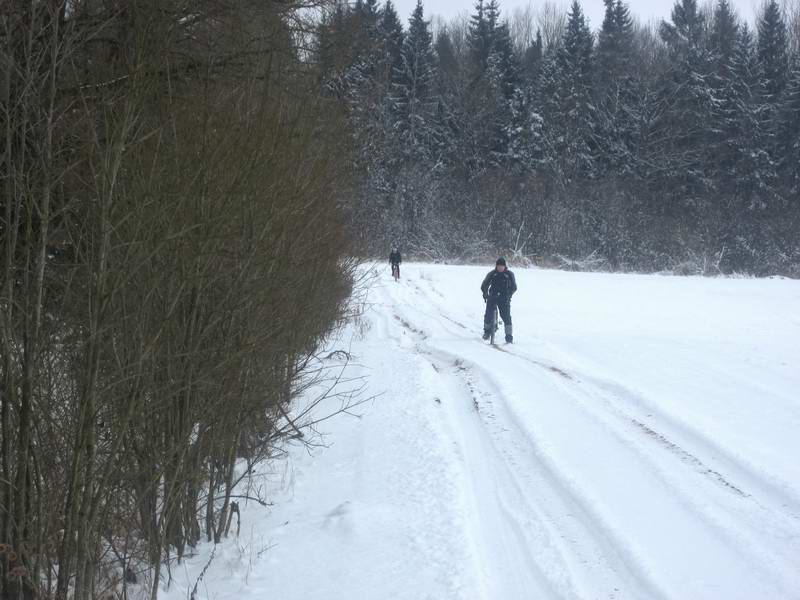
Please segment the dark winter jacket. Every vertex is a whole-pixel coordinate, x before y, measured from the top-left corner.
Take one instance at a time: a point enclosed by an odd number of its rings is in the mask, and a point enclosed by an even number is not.
[[[485,296],[496,296],[510,299],[513,294],[517,291],[517,287],[514,274],[508,268],[502,272],[498,272],[495,268],[486,275],[481,286],[481,290]]]
[[[398,251],[399,252],[394,252],[390,253],[389,259],[390,263],[395,264],[400,264],[402,261],[401,257],[401,253]]]

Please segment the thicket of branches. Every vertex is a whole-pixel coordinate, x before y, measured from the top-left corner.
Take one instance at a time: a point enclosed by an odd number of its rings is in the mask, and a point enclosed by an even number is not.
[[[304,1],[50,0],[35,2],[12,0],[0,4],[0,257],[0,422],[0,599],[120,597],[142,567],[155,569],[147,584],[155,598],[163,565],[203,538],[216,541],[225,535],[239,458],[253,464],[270,457],[281,440],[299,433],[288,417],[290,400],[321,368],[314,358],[319,343],[344,316],[355,269],[338,205],[349,183],[343,118],[337,104],[319,97],[319,76],[305,60],[306,20],[317,7]]]
[[[639,25],[623,0],[605,0],[605,20],[596,32],[591,31],[576,0],[567,13],[548,1],[504,17],[496,0],[476,0],[471,16],[431,27],[420,1],[404,28],[390,0],[359,0],[353,7],[339,3],[319,30],[319,52],[328,91],[348,108],[360,151],[356,163],[367,177],[352,210],[366,246],[379,255],[391,244],[428,258],[467,259],[501,250],[517,255],[587,259],[611,269],[660,270],[682,268],[690,272],[800,273],[800,5],[767,0],[758,10],[755,31],[736,15],[727,0],[716,0],[700,7],[695,0],[677,0],[670,19],[657,26]]]

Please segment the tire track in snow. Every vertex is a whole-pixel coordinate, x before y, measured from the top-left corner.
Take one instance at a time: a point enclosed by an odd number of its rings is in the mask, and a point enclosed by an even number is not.
[[[544,599],[565,597],[554,591],[529,549],[529,544],[520,537],[520,525],[506,509],[498,513],[494,508],[503,504],[496,494],[499,485],[492,489],[487,483],[506,476],[505,472],[499,474],[488,469],[488,463],[474,453],[490,452],[489,448],[475,444],[483,439],[476,430],[476,417],[470,395],[473,390],[467,389],[457,373],[460,368],[458,364],[447,364],[420,351],[420,346],[428,336],[396,311],[387,311],[385,328],[390,331],[393,324],[401,333],[388,335],[403,349],[413,353],[428,363],[445,383],[436,398],[437,403],[451,415],[444,423],[461,459],[461,480],[467,484],[466,502],[469,515],[465,520],[467,537],[472,540],[474,558],[473,571],[481,574],[479,587],[471,591],[470,598],[524,600],[532,596]],[[504,536],[508,544],[497,545],[496,541]]]
[[[726,478],[707,466],[696,457],[654,431],[646,425],[617,412],[615,407],[601,407],[603,400],[584,388],[575,386],[571,381],[560,379],[559,384],[583,411],[622,445],[628,445],[648,467],[649,472],[674,494],[695,518],[704,524],[709,534],[718,540],[752,570],[760,570],[764,575],[764,579],[779,582],[792,572],[796,564],[796,556],[791,547],[776,556],[777,542],[788,534],[800,541],[800,532],[794,523],[788,522],[784,514],[765,507],[763,503],[732,485]],[[682,464],[690,467],[690,472],[682,473],[671,466],[670,461],[664,462],[656,451],[662,446]],[[707,481],[714,486],[706,486],[706,492],[700,495],[695,481],[691,480],[690,473],[703,476],[696,481]],[[655,438],[656,445],[642,443],[651,437]],[[714,489],[723,491],[727,497],[712,493]],[[636,434],[639,429],[645,432],[646,438]],[[783,588],[785,593],[792,586]]]
[[[496,487],[493,492],[520,549],[517,554],[527,557],[528,570],[542,574],[539,562],[552,566],[554,561],[565,564],[548,575],[553,579],[551,585],[559,588],[558,597],[613,598],[666,598],[628,549],[603,522],[602,518],[581,495],[574,492],[544,455],[535,440],[521,430],[509,414],[500,415],[497,408],[505,405],[496,385],[487,385],[487,376],[471,361],[427,344],[428,336],[410,323],[415,320],[395,308],[394,319],[417,337],[417,351],[428,359],[436,371],[451,381],[451,386],[462,389],[463,402],[477,409],[471,411],[478,424],[460,421],[459,426],[472,432],[467,443],[478,443],[482,449],[471,462],[479,467],[490,462],[494,478],[502,480],[506,485]],[[526,536],[525,532],[533,527],[532,522],[547,533],[545,546],[554,548],[548,552],[542,550],[534,558],[525,548],[529,545],[538,546],[543,543],[542,534]],[[514,499],[502,498],[502,489],[514,489]],[[510,597],[529,598],[530,594]]]
[[[412,541],[418,545],[418,550],[430,556],[431,569],[438,572],[437,579],[448,583],[449,593],[436,593],[435,598],[457,600],[493,600],[479,574],[486,561],[479,539],[472,539],[469,524],[473,522],[472,511],[466,510],[461,503],[466,496],[462,488],[466,477],[459,473],[463,468],[463,459],[452,447],[453,436],[445,421],[437,418],[435,422],[445,463],[443,467],[448,473],[447,479],[452,481],[454,492],[445,498],[437,496],[424,503],[424,511],[433,511],[431,526],[422,527]],[[372,312],[372,321],[381,324],[376,328],[385,333],[380,342],[384,347],[388,341],[397,351],[413,358],[413,362],[428,364],[436,371],[439,367],[430,363],[425,357],[416,352],[416,344],[425,334],[418,330],[412,331],[411,324],[392,312],[393,303],[377,304],[381,309]],[[442,521],[456,525],[458,531],[443,539],[433,522]],[[422,496],[428,495],[439,484],[426,481],[426,477],[419,477],[413,485],[422,485],[420,492]],[[439,407],[449,404],[448,396],[437,389],[433,398]],[[457,544],[462,558],[453,561],[451,544]],[[411,435],[409,447],[412,448],[416,433]],[[546,599],[552,596],[542,595]]]
[[[481,566],[487,577],[485,598],[490,599],[559,598],[572,595],[561,555],[552,556],[546,561],[539,560],[545,553],[540,549],[549,545],[548,535],[535,520],[521,518],[512,506],[527,502],[524,493],[512,471],[485,434],[479,412],[478,391],[463,377],[464,367],[457,363],[449,364],[427,353],[420,347],[420,353],[441,376],[449,393],[443,408],[449,413],[448,421],[465,461],[464,470],[471,492],[474,516],[472,521],[478,525],[474,534],[482,556]],[[554,585],[554,573],[560,573],[559,586]],[[543,562],[549,566],[549,574],[542,567]]]
[[[608,598],[620,597],[657,599],[666,597],[639,565],[638,561],[603,523],[603,519],[581,495],[575,493],[545,457],[537,442],[517,425],[516,420],[507,412],[500,392],[495,385],[487,385],[489,378],[477,365],[456,355],[428,346],[423,342],[418,350],[433,361],[453,361],[457,366],[455,372],[469,392],[471,401],[481,423],[482,434],[489,439],[494,450],[493,467],[507,470],[511,481],[521,497],[516,512],[504,505],[505,510],[518,515],[534,515],[545,524],[550,538],[569,567],[569,592],[561,592],[566,597],[600,597],[597,592],[606,591]],[[525,516],[516,516],[518,523],[525,522]],[[586,570],[595,571],[587,577]],[[486,460],[482,455],[477,460]]]
[[[494,348],[557,374],[579,386],[584,394],[601,401],[622,420],[629,422],[650,439],[727,490],[739,496],[751,498],[761,506],[783,514],[789,518],[800,522],[800,498],[766,479],[763,474],[741,463],[725,449],[687,425],[678,422],[642,396],[629,389],[621,383],[567,370],[546,361],[536,359],[519,350],[498,346]],[[439,310],[425,289],[414,283],[415,290]],[[709,466],[697,453],[714,458],[714,466]],[[465,325],[443,314],[442,317],[464,329],[469,328]],[[698,450],[693,453],[687,447]]]
[[[511,355],[557,374],[579,386],[584,394],[604,402],[620,419],[629,421],[651,439],[729,491],[739,496],[751,498],[761,506],[783,514],[790,519],[800,521],[800,499],[796,495],[766,479],[763,474],[739,461],[725,449],[686,424],[680,423],[641,395],[634,392],[619,382],[600,378],[583,372],[570,372],[547,361],[539,360],[517,349],[495,345],[494,349]],[[414,290],[435,307],[440,316],[464,329],[469,329],[466,325],[442,313],[440,308],[430,296],[431,291],[442,297],[436,288],[427,289],[413,282]],[[715,466],[711,467],[684,446],[696,448],[705,456],[714,457]],[[651,418],[660,424],[646,423],[644,418]],[[756,489],[759,493],[752,493],[741,488]],[[676,443],[675,437],[682,441]],[[721,471],[729,473],[727,477]]]
[[[725,449],[687,425],[678,422],[642,396],[634,392],[618,382],[602,379],[583,373],[571,375],[542,361],[537,360],[517,350],[506,350],[509,354],[539,367],[556,371],[575,382],[586,396],[604,403],[610,412],[615,413],[620,420],[628,421],[655,442],[729,491],[744,498],[751,498],[758,503],[783,513],[789,518],[800,521],[800,499],[770,481],[747,465],[741,463]],[[710,466],[697,455],[713,457],[714,466]],[[653,423],[644,422],[646,418],[653,419]]]

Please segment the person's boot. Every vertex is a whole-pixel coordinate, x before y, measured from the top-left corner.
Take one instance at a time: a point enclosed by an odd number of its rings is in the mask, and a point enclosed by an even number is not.
[[[506,343],[513,343],[513,336],[511,335],[506,335],[505,338]]]
[[[483,337],[482,335],[483,340],[489,340],[491,333],[489,330],[485,329],[484,328]]]
[[[513,343],[513,332],[512,325],[508,324],[505,324],[505,341],[508,343]]]

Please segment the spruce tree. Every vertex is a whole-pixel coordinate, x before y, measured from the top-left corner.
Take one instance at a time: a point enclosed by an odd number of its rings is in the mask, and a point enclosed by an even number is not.
[[[459,147],[461,141],[460,126],[465,120],[456,116],[461,115],[462,95],[462,67],[454,49],[450,34],[447,28],[442,28],[437,34],[434,46],[434,53],[436,62],[435,77],[435,89],[437,120],[439,127],[439,136],[441,155],[451,163],[458,162]]]
[[[508,157],[511,114],[511,104],[519,85],[519,68],[513,50],[508,24],[501,20],[500,9],[497,0],[477,1],[467,34],[469,64],[467,72],[468,82],[468,93],[465,99],[465,108],[467,123],[463,130],[468,146],[472,148],[474,170],[480,171],[488,166],[502,166]]]
[[[544,165],[546,153],[546,146],[543,135],[543,118],[535,111],[530,94],[518,88],[509,105],[510,109],[509,120],[506,126],[506,136],[508,140],[508,164],[519,173],[531,173]]]
[[[713,237],[709,241],[719,247],[725,247],[728,263],[735,269],[750,268],[753,257],[751,249],[758,244],[758,215],[768,204],[773,196],[776,179],[775,167],[769,153],[770,141],[768,125],[762,103],[763,91],[754,39],[748,26],[744,23],[739,30],[730,62],[730,76],[713,122],[713,143],[707,144],[708,151],[715,159],[716,168],[713,175],[717,183],[714,219],[708,225]]]
[[[396,72],[393,68],[395,46],[399,32],[392,22],[393,6],[388,12],[379,10],[377,0],[359,0],[349,14],[353,60],[345,75],[346,103],[351,124],[356,151],[354,167],[363,174],[360,205],[365,214],[376,214],[391,209],[397,181],[396,175],[397,155],[394,133],[392,127],[397,117],[397,107],[392,92]]]
[[[786,25],[782,15],[780,6],[776,0],[769,0],[765,6],[758,22],[758,55],[765,93],[767,102],[774,103],[778,102],[779,98],[787,83],[789,62]]]
[[[789,64],[787,31],[780,7],[776,0],[769,0],[765,5],[758,22],[758,32],[757,53],[762,95],[762,111],[770,138],[770,143],[767,148],[773,164],[777,165],[782,163],[782,152],[791,147],[785,141],[783,128],[786,120],[781,113],[783,98],[789,78]]]
[[[620,0],[604,0],[606,9],[603,23],[598,37],[596,77],[597,84],[602,89],[608,88],[621,75],[627,74],[632,59],[633,47],[633,25],[627,5]]]
[[[470,62],[470,69],[475,77],[479,76],[486,68],[492,44],[492,33],[483,0],[477,0],[475,7],[475,12],[471,15],[467,35],[468,54]]]
[[[380,12],[377,4],[377,0],[357,0],[356,4],[351,13],[352,27],[355,34],[353,42],[353,47],[356,54],[363,57],[372,53],[375,51],[380,39],[380,34],[378,29],[380,16]]]
[[[549,140],[560,177],[569,179],[590,177],[594,175],[594,156],[593,139],[595,135],[594,108],[592,101],[592,61],[593,37],[586,23],[580,4],[573,0],[560,47],[544,68],[538,94],[544,125],[545,136]]]
[[[420,157],[430,156],[433,120],[435,113],[434,88],[434,77],[435,61],[429,24],[424,18],[424,10],[421,0],[417,0],[417,4],[409,21],[408,33],[403,43],[402,56],[403,63],[400,80],[395,87],[399,112],[399,118],[395,127],[403,140],[406,154]]]
[[[669,55],[669,68],[661,86],[661,101],[664,106],[657,123],[657,134],[662,138],[661,151],[664,156],[662,168],[663,180],[653,182],[657,187],[671,190],[675,201],[669,204],[669,212],[683,219],[694,220],[705,210],[712,182],[706,175],[714,158],[705,148],[709,140],[708,125],[711,121],[716,102],[711,55],[707,41],[705,19],[697,9],[696,0],[678,0],[673,8],[671,22],[662,22],[660,29],[661,38],[667,46]],[[696,214],[686,208],[697,210]]]
[[[714,160],[714,172],[710,174],[721,182],[717,185],[722,187],[731,175],[731,168],[738,162],[738,154],[735,148],[736,133],[742,98],[742,82],[737,80],[734,70],[734,61],[737,55],[739,36],[739,26],[727,0],[719,0],[715,8],[708,43],[712,65],[712,76],[710,80],[714,101],[711,105],[710,120],[707,124],[709,134],[706,143]]]
[[[505,100],[510,101],[516,91],[519,81],[519,67],[513,51],[513,47],[507,22],[499,22],[494,29],[492,37],[492,45],[490,53],[490,60],[494,61],[494,67],[497,71],[499,76],[499,83]]]
[[[739,27],[736,16],[733,12],[727,0],[719,0],[714,10],[711,33],[710,34],[709,43],[716,67],[717,76],[727,78],[736,47]]]
[[[378,31],[382,39],[384,51],[384,60],[385,78],[388,85],[396,83],[398,77],[398,73],[402,70],[403,62],[403,54],[402,56],[404,36],[402,25],[393,4],[391,0],[387,0],[385,5],[382,11]]]
[[[775,167],[769,155],[770,141],[768,114],[764,109],[762,101],[764,94],[755,42],[748,26],[744,24],[739,32],[732,62],[732,106],[731,119],[725,133],[735,153],[735,163],[731,173],[725,173],[733,182],[738,193],[747,207],[752,208],[765,205],[767,198],[772,195],[771,191],[774,186],[776,177]]]
[[[634,49],[633,26],[627,5],[620,0],[606,0],[606,12],[598,40],[596,63],[594,70],[594,101],[597,111],[597,124],[596,141],[600,166],[607,172],[630,172],[636,160],[632,155],[632,147],[637,134],[638,124],[633,117],[640,102],[637,83],[633,75]]]
[[[800,57],[796,57],[782,103],[780,117],[779,153],[780,159],[779,166],[785,189],[785,194],[790,200],[791,205],[789,209],[796,217],[800,217],[800,203],[797,199],[800,195]]]
[[[587,24],[580,4],[577,0],[573,0],[568,17],[567,27],[563,39],[563,45],[559,54],[562,63],[572,75],[573,82],[588,90],[591,71],[591,66],[593,43],[593,36]]]
[[[705,21],[703,15],[698,11],[696,0],[678,0],[674,6],[671,15],[671,22],[662,21],[660,28],[660,35],[673,51],[686,52],[699,48],[702,44],[705,27]]]

